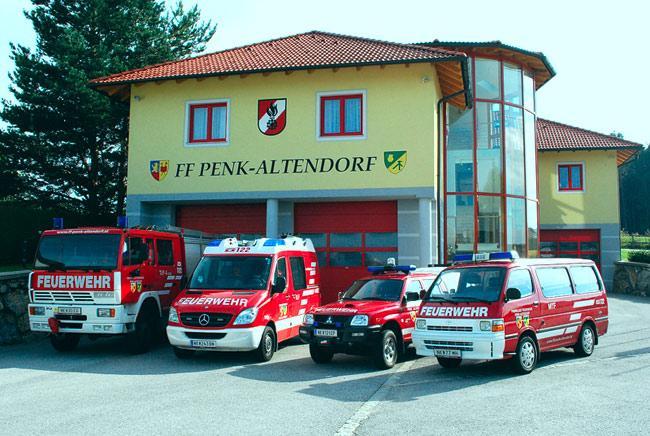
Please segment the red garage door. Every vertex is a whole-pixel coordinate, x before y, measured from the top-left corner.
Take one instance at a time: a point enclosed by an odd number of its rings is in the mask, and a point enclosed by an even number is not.
[[[383,265],[389,257],[397,257],[397,201],[377,201],[368,202],[296,203],[294,209],[295,222],[294,230],[297,234],[312,239],[317,250],[321,276],[322,302],[327,303],[335,300],[339,291],[345,290],[353,280],[367,274],[367,265]]]
[[[185,228],[198,230],[219,235],[223,237],[235,237],[248,240],[265,236],[266,216],[266,205],[262,202],[252,204],[230,204],[178,206],[176,212],[176,225]]]
[[[600,267],[600,231],[597,229],[582,229],[578,230],[540,230],[540,257],[584,258],[593,260]]]

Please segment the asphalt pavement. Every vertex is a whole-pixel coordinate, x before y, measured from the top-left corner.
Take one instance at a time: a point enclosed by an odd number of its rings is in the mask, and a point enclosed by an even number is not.
[[[543,354],[538,368],[528,376],[515,375],[504,362],[465,363],[457,370],[444,370],[431,358],[409,358],[389,371],[378,371],[363,357],[337,355],[331,364],[317,365],[311,361],[307,347],[296,342],[281,347],[271,362],[261,364],[245,353],[203,353],[189,360],[179,360],[164,343],[145,355],[130,356],[119,338],[91,341],[84,338],[76,351],[64,354],[53,351],[47,340],[0,348],[0,434],[121,434],[219,434],[316,435],[341,434],[379,435],[416,434],[648,434],[650,423],[650,299],[610,296],[610,328],[590,358],[577,358],[570,349]]]

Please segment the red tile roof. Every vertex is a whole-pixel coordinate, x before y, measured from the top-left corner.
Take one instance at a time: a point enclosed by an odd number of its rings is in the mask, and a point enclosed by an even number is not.
[[[95,79],[90,82],[95,85],[121,84],[157,80],[248,73],[369,65],[423,62],[450,61],[467,58],[464,53],[442,48],[422,47],[315,31],[290,36],[177,61],[173,61],[119,73]]]
[[[612,136],[576,127],[571,126],[557,122],[538,118],[536,125],[536,137],[537,149],[541,151],[581,150],[606,149],[637,149],[644,148],[642,144],[629,141]]]

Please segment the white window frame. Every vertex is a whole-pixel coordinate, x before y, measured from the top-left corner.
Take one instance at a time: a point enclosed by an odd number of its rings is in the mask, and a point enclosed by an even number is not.
[[[317,92],[316,97],[316,140],[320,142],[337,141],[346,141],[367,140],[367,90],[363,89],[358,89],[356,90],[347,90],[333,91]],[[348,135],[326,136],[321,136],[321,97],[353,95],[356,94],[362,94],[362,106],[361,111],[362,115],[361,126],[363,134],[361,135]]]
[[[231,103],[229,98],[224,98],[222,99],[196,100],[185,101],[185,122],[183,143],[185,147],[191,148],[200,147],[222,147],[230,145],[230,122],[231,116],[230,109]],[[225,141],[211,142],[189,142],[190,124],[190,108],[192,105],[205,104],[213,104],[215,103],[226,103],[226,130]]]

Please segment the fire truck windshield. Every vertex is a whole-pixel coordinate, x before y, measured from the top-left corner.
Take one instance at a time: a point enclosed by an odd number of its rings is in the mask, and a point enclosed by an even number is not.
[[[203,257],[196,268],[190,283],[189,289],[218,290],[265,290],[267,287],[272,258],[268,256],[209,256]]]
[[[398,301],[400,297],[403,284],[403,280],[385,279],[369,279],[365,280],[357,280],[351,285],[342,297],[345,300],[368,300],[391,301]]]
[[[37,249],[35,266],[43,268],[66,269],[115,270],[117,266],[121,234],[60,234],[43,236],[40,241]]]
[[[470,267],[466,268],[458,268],[446,270],[439,274],[435,281],[432,285],[427,294],[426,300],[432,301],[441,299],[453,301],[473,301],[494,302],[499,298],[501,291],[505,274],[505,268],[497,267]]]

